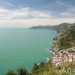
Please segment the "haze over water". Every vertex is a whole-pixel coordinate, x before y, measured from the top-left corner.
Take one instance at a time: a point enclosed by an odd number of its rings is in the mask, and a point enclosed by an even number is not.
[[[32,30],[21,28],[23,29],[19,28],[8,28],[10,29],[6,28],[8,29],[3,28],[5,29],[0,29],[0,75],[5,75],[8,71],[9,70],[14,70],[16,73],[17,69],[18,69],[22,67],[27,69],[30,73],[31,71],[32,66],[33,68],[34,63],[39,63],[43,61],[46,62],[47,60],[47,58],[51,57],[53,55],[51,51],[47,50],[52,46],[53,39],[55,36],[59,36],[59,34],[57,33],[52,32],[54,31],[48,30]]]

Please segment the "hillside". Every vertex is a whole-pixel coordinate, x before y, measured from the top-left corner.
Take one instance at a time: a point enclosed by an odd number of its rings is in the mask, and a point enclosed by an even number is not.
[[[54,39],[54,45],[52,49],[53,49],[57,51],[58,50],[66,49],[70,48],[75,47],[75,26],[68,28],[67,30],[62,33],[59,37]]]
[[[58,32],[62,32],[73,26],[75,26],[75,22],[74,24],[65,23],[61,23],[63,24],[60,24],[56,26],[53,27],[53,31],[54,30]]]
[[[47,25],[47,26],[38,25],[40,26],[33,26],[29,29],[41,29],[52,30],[58,32],[62,32],[70,27],[75,26],[75,23],[71,24],[67,23],[62,23],[62,24],[51,26]]]

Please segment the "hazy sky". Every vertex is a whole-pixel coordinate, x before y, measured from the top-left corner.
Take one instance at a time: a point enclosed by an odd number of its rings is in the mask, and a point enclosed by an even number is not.
[[[0,0],[0,28],[1,28],[5,27],[4,28],[8,27],[6,28],[15,27],[28,27],[36,25],[56,25],[64,22],[73,23],[75,22],[75,0]]]

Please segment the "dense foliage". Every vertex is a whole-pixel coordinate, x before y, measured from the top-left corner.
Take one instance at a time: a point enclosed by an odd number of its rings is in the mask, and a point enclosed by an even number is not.
[[[65,49],[75,47],[75,26],[69,29],[63,33],[61,35],[59,38],[59,40],[57,44],[58,44],[60,50],[63,49]]]
[[[71,62],[73,63],[67,62],[66,62],[62,64],[60,65],[62,66],[57,66],[57,67],[50,62],[44,63],[42,62],[38,65],[35,63],[32,69],[32,73],[27,73],[27,70],[23,68],[24,69],[19,69],[19,73],[17,73],[17,74],[12,71],[10,71],[5,75],[75,75],[75,72],[72,71],[75,69],[75,63]],[[40,67],[41,66],[43,67]],[[39,67],[39,68],[38,69],[38,67]]]
[[[12,71],[10,71],[5,75],[18,75]]]

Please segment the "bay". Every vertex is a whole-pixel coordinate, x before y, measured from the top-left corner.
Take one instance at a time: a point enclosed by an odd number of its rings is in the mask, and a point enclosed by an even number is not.
[[[43,62],[41,61],[47,62],[47,58],[49,58],[54,54],[49,50],[47,50],[51,47],[52,47],[53,38],[56,36],[60,36],[59,35],[58,33],[54,33],[53,31],[49,30],[33,30],[22,28],[1,28],[0,31],[0,75],[4,75],[10,70],[15,70],[13,71],[17,72],[17,69],[22,68],[20,67],[26,68],[28,72],[31,72],[32,66],[33,68],[34,63],[38,63]]]

